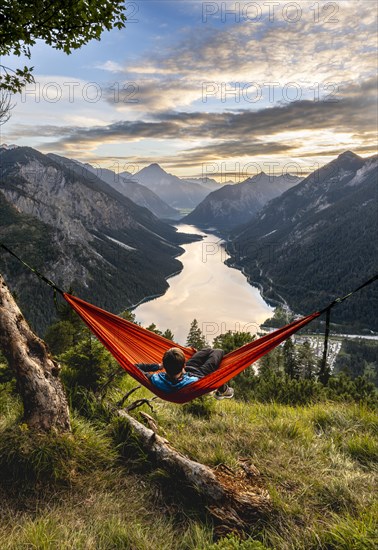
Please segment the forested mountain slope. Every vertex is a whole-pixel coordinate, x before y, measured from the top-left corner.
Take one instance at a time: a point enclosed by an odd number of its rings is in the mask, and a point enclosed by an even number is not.
[[[181,221],[196,224],[202,227],[214,227],[220,230],[228,230],[248,221],[270,200],[280,195],[288,189],[297,184],[301,180],[298,177],[289,175],[275,176],[266,174],[262,172],[238,184],[226,185],[211,193],[189,214]]]
[[[378,271],[377,178],[377,157],[363,158],[347,151],[265,206],[250,223],[234,231],[229,248],[233,263],[244,270],[252,280],[261,283],[266,297],[279,301],[286,300],[295,311],[305,313],[324,306],[335,297],[349,291]],[[333,311],[333,320],[353,325],[356,329],[364,327],[378,330],[378,322],[376,314],[378,307],[378,287],[375,283]]]
[[[71,286],[77,294],[107,309],[119,311],[149,295],[162,292],[167,288],[165,277],[181,268],[180,262],[175,258],[183,250],[178,246],[184,240],[172,227],[159,220],[145,208],[140,207],[94,175],[78,174],[72,167],[63,165],[31,148],[21,147],[13,150],[2,149],[0,153],[1,170],[0,175],[0,186],[2,210],[0,239],[66,290]],[[42,297],[46,296],[37,279],[30,274],[20,277],[20,272],[15,260],[2,253],[0,257],[0,269],[13,290],[17,291],[21,306],[34,326],[41,332],[50,322],[54,314],[52,299],[44,305]]]

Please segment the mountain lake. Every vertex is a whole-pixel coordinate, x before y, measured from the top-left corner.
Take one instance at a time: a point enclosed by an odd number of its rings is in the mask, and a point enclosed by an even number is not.
[[[224,261],[229,257],[225,250],[224,241],[214,234],[202,230],[194,226],[178,223],[177,228],[180,232],[200,235],[204,236],[203,240],[183,245],[185,251],[179,258],[183,265],[182,271],[169,279],[169,288],[164,295],[141,303],[134,311],[137,321],[146,327],[154,322],[160,330],[172,329],[176,343],[185,344],[191,322],[195,318],[210,345],[214,337],[229,330],[234,331],[246,331],[256,335],[261,323],[273,315],[274,309],[265,302],[258,288],[251,286],[242,272],[226,265]]]

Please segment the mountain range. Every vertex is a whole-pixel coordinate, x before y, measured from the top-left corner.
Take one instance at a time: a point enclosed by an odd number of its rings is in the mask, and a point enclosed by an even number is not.
[[[209,178],[197,183],[167,174],[159,165],[151,165],[139,172],[139,180],[152,181],[159,191],[171,189],[171,200],[176,186],[179,201],[199,199],[198,186],[205,198],[183,221],[205,227],[214,226],[228,236],[227,249],[231,256],[228,263],[243,270],[251,282],[259,284],[265,297],[273,303],[287,303],[296,313],[306,313],[323,307],[336,297],[345,294],[378,271],[377,157],[363,158],[348,151],[302,180],[269,176],[262,173],[239,184],[221,186],[209,194],[210,188],[221,185]],[[122,175],[118,179],[113,171],[102,170],[100,175],[93,167],[52,154],[46,155],[28,147],[2,146],[0,152],[0,240],[66,290],[71,288],[79,295],[109,310],[118,311],[148,296],[164,292],[168,286],[165,278],[182,267],[176,257],[183,251],[180,245],[197,237],[180,235],[159,217],[172,217],[178,214],[151,190]],[[0,253],[0,270],[15,291],[21,306],[33,326],[41,333],[55,316],[51,290],[8,255]],[[332,320],[357,329],[377,329],[378,287],[374,284],[333,310]]]
[[[302,179],[288,174],[279,176],[268,175],[262,172],[238,184],[226,185],[212,192],[190,213],[184,217],[182,221],[190,224],[194,224],[204,228],[208,228],[212,227],[221,230],[228,230],[248,221],[270,200],[297,184]]]
[[[252,282],[257,282],[262,287],[265,297],[272,301],[287,302],[295,312],[306,313],[325,307],[331,300],[348,292],[378,272],[378,248],[377,157],[362,158],[348,150],[328,164],[311,174],[301,182],[270,202],[248,223],[231,233],[228,250],[231,255],[229,263],[242,269]],[[333,310],[332,317],[334,321],[346,323],[356,328],[370,328],[378,331],[378,285],[374,283]]]
[[[86,171],[94,175],[105,182],[138,205],[146,208],[159,218],[176,220],[180,218],[180,213],[165,202],[155,193],[145,186],[138,183],[131,178],[129,172],[123,172],[123,175],[118,174],[111,170],[102,168],[96,168],[87,163],[83,164],[75,160],[68,159],[54,154],[47,154],[50,158],[66,165],[77,171],[78,175],[83,174],[87,178],[91,177]],[[125,174],[129,174],[128,178]]]
[[[210,178],[205,176],[201,178],[182,178],[184,181],[197,184],[208,189],[210,191],[214,191],[219,189],[223,186],[227,184],[233,184],[233,182],[231,181],[224,182],[220,183],[212,178]]]
[[[209,194],[210,189],[205,185],[191,181],[184,180],[178,177],[168,173],[159,166],[159,164],[154,163],[142,169],[133,176],[134,180],[148,188],[159,196],[163,200],[173,208],[182,209],[194,208]]]
[[[0,148],[0,203],[1,207],[0,240],[64,289],[72,288],[78,295],[110,311],[119,311],[149,295],[161,293],[167,289],[166,277],[181,268],[181,264],[176,258],[182,251],[180,244],[191,241],[195,237],[178,234],[174,228],[160,220],[148,210],[136,204],[92,173],[78,169],[78,163],[60,162],[29,147],[19,147],[12,149]],[[0,270],[17,294],[20,305],[27,315],[28,319],[41,334],[55,315],[51,291],[34,276],[26,271],[9,255],[2,253],[0,257]]]

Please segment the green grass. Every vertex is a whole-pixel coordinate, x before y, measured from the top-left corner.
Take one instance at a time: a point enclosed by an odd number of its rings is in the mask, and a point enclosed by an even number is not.
[[[185,407],[158,400],[153,402],[154,412],[144,405],[143,409],[153,415],[160,427],[160,432],[179,450],[193,458],[211,466],[223,464],[236,471],[242,459],[255,465],[261,474],[260,482],[270,493],[273,509],[267,518],[250,526],[249,534],[240,539],[235,535],[214,542],[214,528],[208,516],[197,503],[184,496],[171,474],[153,467],[137,444],[131,440],[129,430],[121,419],[108,420],[101,407],[82,405],[86,417],[72,415],[73,433],[69,435],[33,436],[19,421],[21,410],[19,402],[5,386],[0,393],[0,497],[2,501],[0,512],[0,548],[6,550],[34,548],[38,549],[223,550],[367,550],[377,547],[377,484],[378,418],[376,412],[362,405],[337,402],[295,407],[269,403],[245,403],[233,400],[219,402],[208,396]],[[136,383],[126,376],[117,388],[111,389],[108,396],[114,403]],[[151,396],[147,390],[140,389],[131,399]]]
[[[102,550],[148,550],[164,548],[174,549],[206,547],[213,541],[210,527],[182,518],[177,526],[177,520],[145,485],[143,481],[120,470],[83,477],[80,486],[46,495],[34,502],[26,501],[30,509],[24,512],[22,504],[9,506],[1,511],[0,547],[4,550],[27,548],[49,549]]]
[[[366,434],[358,435],[360,434],[356,434],[349,438],[346,444],[346,450],[351,457],[356,460],[363,464],[374,463],[378,463],[378,441],[374,439],[372,435]]]
[[[343,543],[338,546],[338,537],[348,538],[348,533],[357,540],[364,538],[364,548],[375,548],[372,510],[375,505],[375,492],[378,479],[375,465],[377,458],[377,415],[372,411],[359,405],[327,403],[305,407],[291,407],[277,404],[243,403],[235,401],[219,402],[210,419],[202,419],[192,415],[190,419],[181,408],[160,405],[156,415],[169,440],[174,442],[176,447],[193,458],[210,465],[224,463],[231,468],[237,468],[238,458],[249,459],[261,473],[265,486],[269,489],[273,504],[272,520],[262,528],[252,529],[251,533],[268,547],[276,549],[293,549],[344,548]],[[363,529],[366,521],[372,525]]]

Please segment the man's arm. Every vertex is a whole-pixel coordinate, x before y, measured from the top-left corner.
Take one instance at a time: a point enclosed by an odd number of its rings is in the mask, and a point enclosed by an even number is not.
[[[141,370],[141,371],[146,373],[150,372],[154,372],[158,371],[162,369],[162,365],[160,364],[154,363],[150,364],[144,363],[137,363],[135,366]]]

